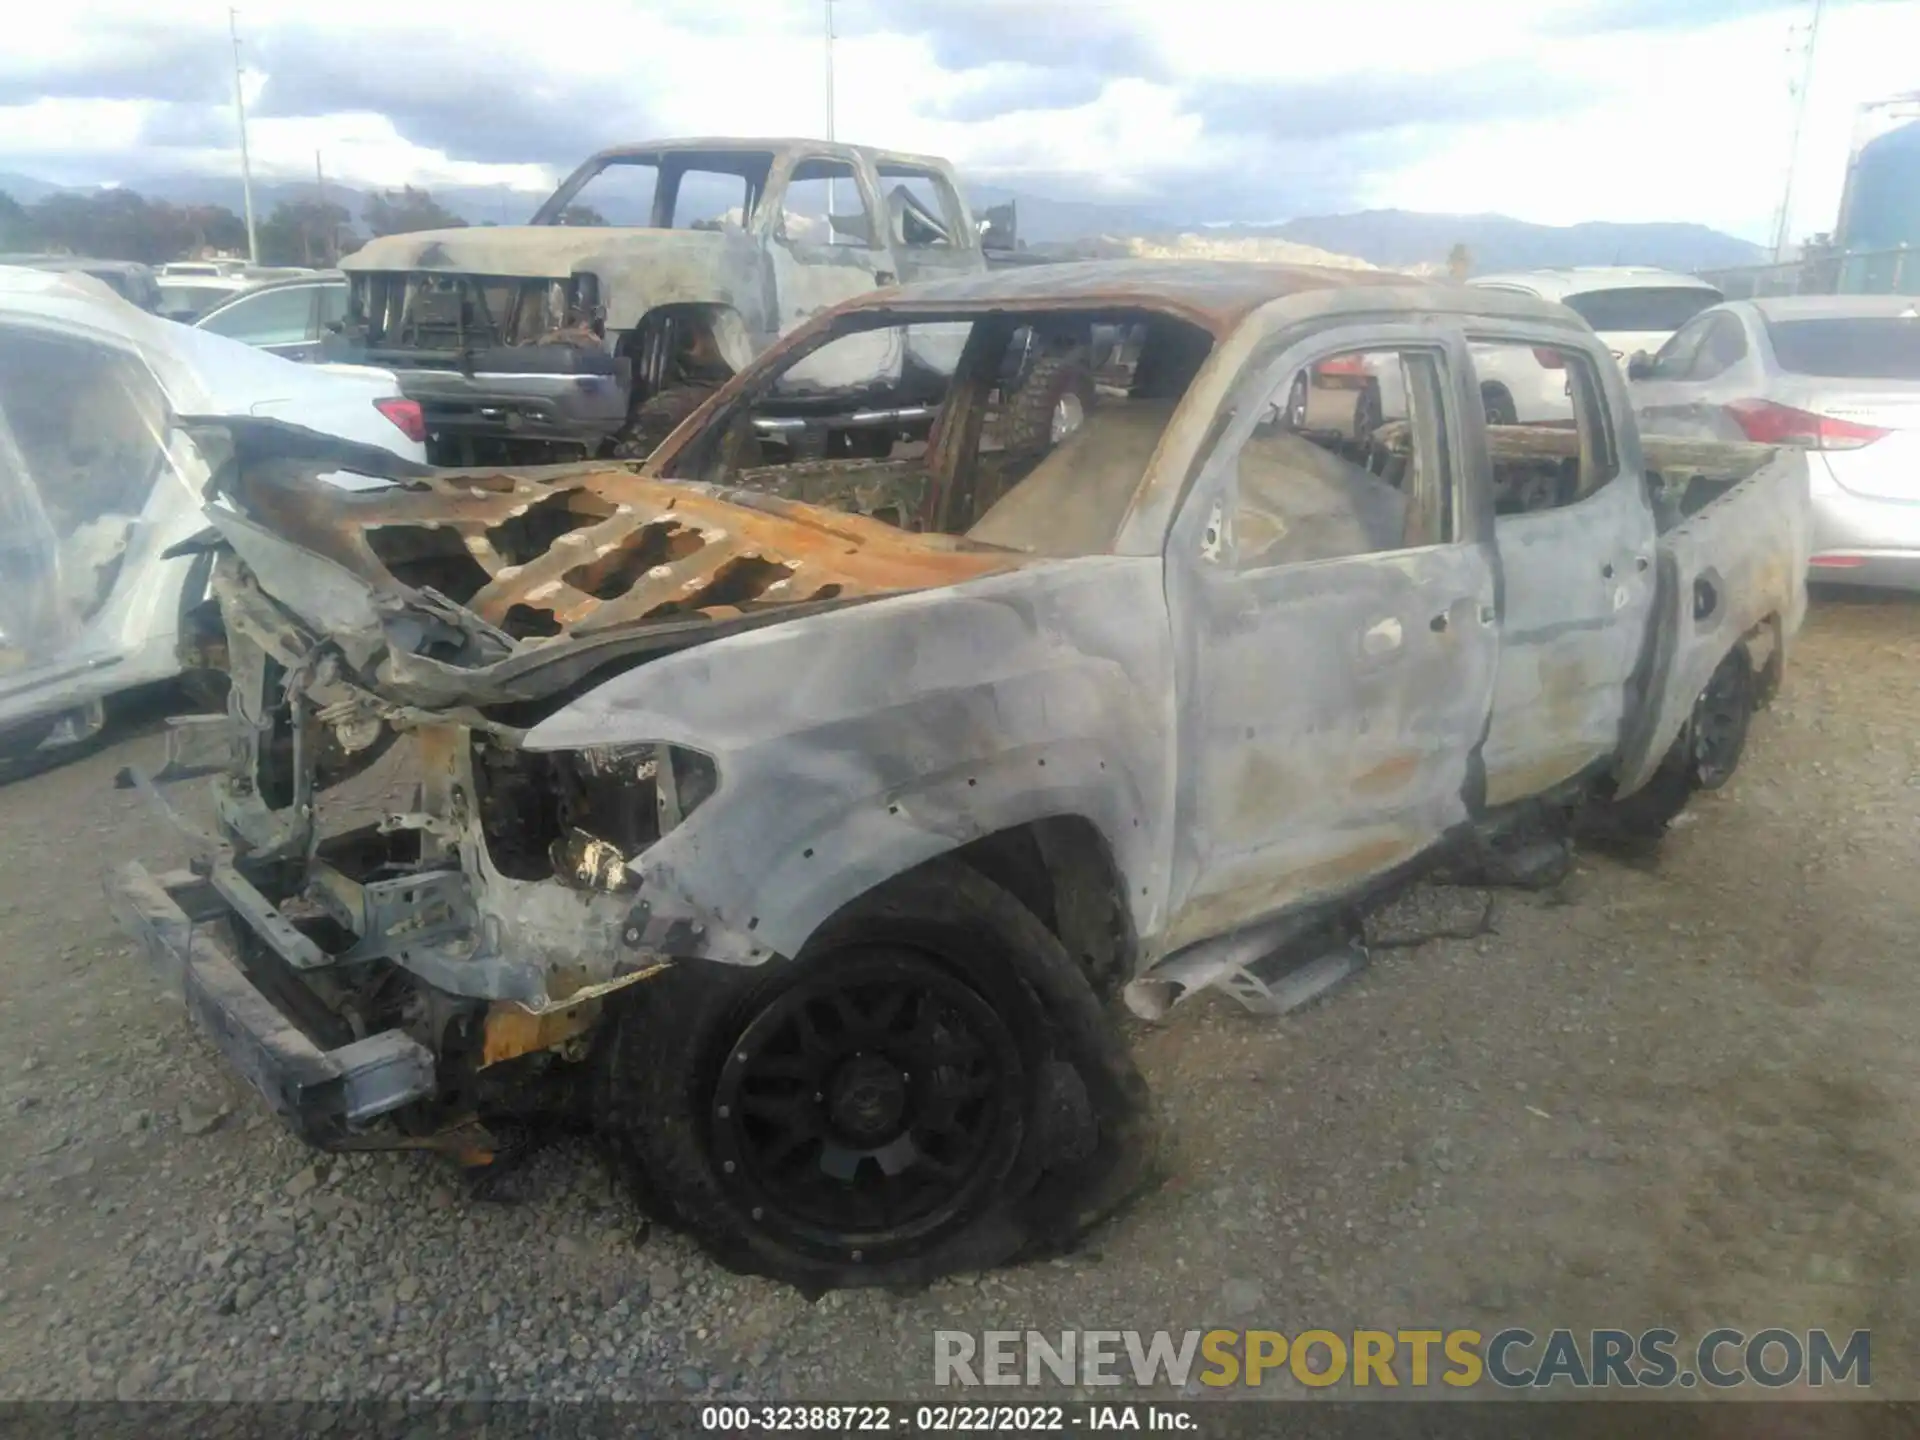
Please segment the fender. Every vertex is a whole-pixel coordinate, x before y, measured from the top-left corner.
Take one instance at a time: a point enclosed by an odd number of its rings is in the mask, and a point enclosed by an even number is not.
[[[539,751],[666,743],[702,751],[716,763],[718,786],[679,826],[627,863],[641,881],[641,915],[695,923],[709,958],[751,963],[797,953],[813,930],[842,905],[898,873],[991,832],[1059,814],[1081,815],[1103,836],[1126,887],[1136,935],[1158,931],[1166,902],[1173,697],[1171,647],[1159,560],[1089,557],[1038,564],[943,589],[901,595],[727,637],[617,675],[534,728],[524,744]]]
[[[1631,716],[1616,772],[1616,794],[1630,795],[1649,781],[1691,715],[1695,701],[1722,659],[1742,642],[1767,632],[1781,665],[1806,610],[1805,572],[1810,547],[1804,456],[1782,452],[1763,471],[1712,501],[1658,539],[1656,600],[1651,620],[1651,646],[1639,716]]]

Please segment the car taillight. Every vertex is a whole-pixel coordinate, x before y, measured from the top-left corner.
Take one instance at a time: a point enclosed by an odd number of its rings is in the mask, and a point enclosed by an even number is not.
[[[1365,377],[1368,373],[1366,358],[1362,355],[1338,356],[1319,362],[1315,368],[1322,376]]]
[[[1763,444],[1792,445],[1818,450],[1844,450],[1860,448],[1890,433],[1885,429],[1809,412],[1765,400],[1751,399],[1731,402],[1725,407],[1750,441]]]
[[[373,401],[375,407],[410,440],[417,443],[424,443],[428,436],[422,407],[418,401],[399,397],[389,397]]]
[[[1563,353],[1557,349],[1534,347],[1532,353],[1541,367],[1551,370],[1565,369],[1565,361]]]

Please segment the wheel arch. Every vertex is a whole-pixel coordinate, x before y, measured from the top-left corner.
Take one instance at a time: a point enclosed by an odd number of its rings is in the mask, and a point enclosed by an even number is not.
[[[654,305],[642,313],[634,323],[619,334],[614,354],[636,360],[636,376],[644,359],[644,348],[651,336],[670,331],[676,326],[684,327],[695,344],[704,342],[732,373],[739,373],[752,359],[755,352],[751,331],[741,310],[724,301],[672,301]]]
[[[934,862],[955,859],[1009,891],[1057,936],[1098,992],[1107,993],[1130,976],[1137,951],[1138,906],[1147,903],[1152,882],[1130,837],[1140,835],[1121,789],[1107,782],[1117,771],[1087,742],[1065,742],[1021,748],[859,803],[797,849],[778,858],[758,888],[754,904],[761,912],[743,922],[775,953],[793,955],[837,915],[901,876]]]
[[[999,830],[954,849],[949,855],[1000,885],[1030,910],[1059,941],[1101,999],[1108,998],[1135,969],[1138,946],[1126,884],[1108,840],[1091,820],[1080,814],[1056,814]]]

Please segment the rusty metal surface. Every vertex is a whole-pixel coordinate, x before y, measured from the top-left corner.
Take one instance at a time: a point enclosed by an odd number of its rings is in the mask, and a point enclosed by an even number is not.
[[[816,139],[790,137],[683,137],[630,143],[608,147],[588,158],[587,165],[610,160],[634,160],[668,152],[764,152],[776,156],[784,154],[814,156],[846,160],[854,164],[863,156],[878,164],[896,164],[947,171],[947,162],[937,157]]]
[[[1110,260],[988,270],[973,275],[925,282],[859,303],[859,307],[970,311],[1021,308],[1144,309],[1174,315],[1201,325],[1218,338],[1226,335],[1253,311],[1271,301],[1319,290],[1405,287],[1414,282],[1400,273],[1272,264],[1178,260]]]
[[[1013,567],[1022,557],[968,548],[946,536],[910,534],[884,521],[769,496],[650,479],[610,463],[530,472],[446,471],[395,489],[355,493],[274,473],[244,474],[233,492],[253,521],[391,593],[403,585],[375,550],[453,535],[473,567],[471,596],[458,596],[479,618],[530,640],[672,616],[731,617],[757,605],[849,598],[949,584]],[[834,494],[827,474],[814,482]]]

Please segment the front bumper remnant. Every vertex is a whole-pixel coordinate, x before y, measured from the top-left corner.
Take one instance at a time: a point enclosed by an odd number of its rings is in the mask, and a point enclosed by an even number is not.
[[[108,882],[108,900],[119,923],[140,943],[150,964],[168,987],[181,996],[197,1025],[300,1138],[321,1149],[352,1148],[353,1129],[411,1102],[434,1096],[436,1083],[433,1055],[421,1044],[397,1029],[373,1034],[334,1049],[321,1049],[253,983],[224,933],[229,904],[209,881],[185,871],[156,876],[135,862],[117,868]]]

